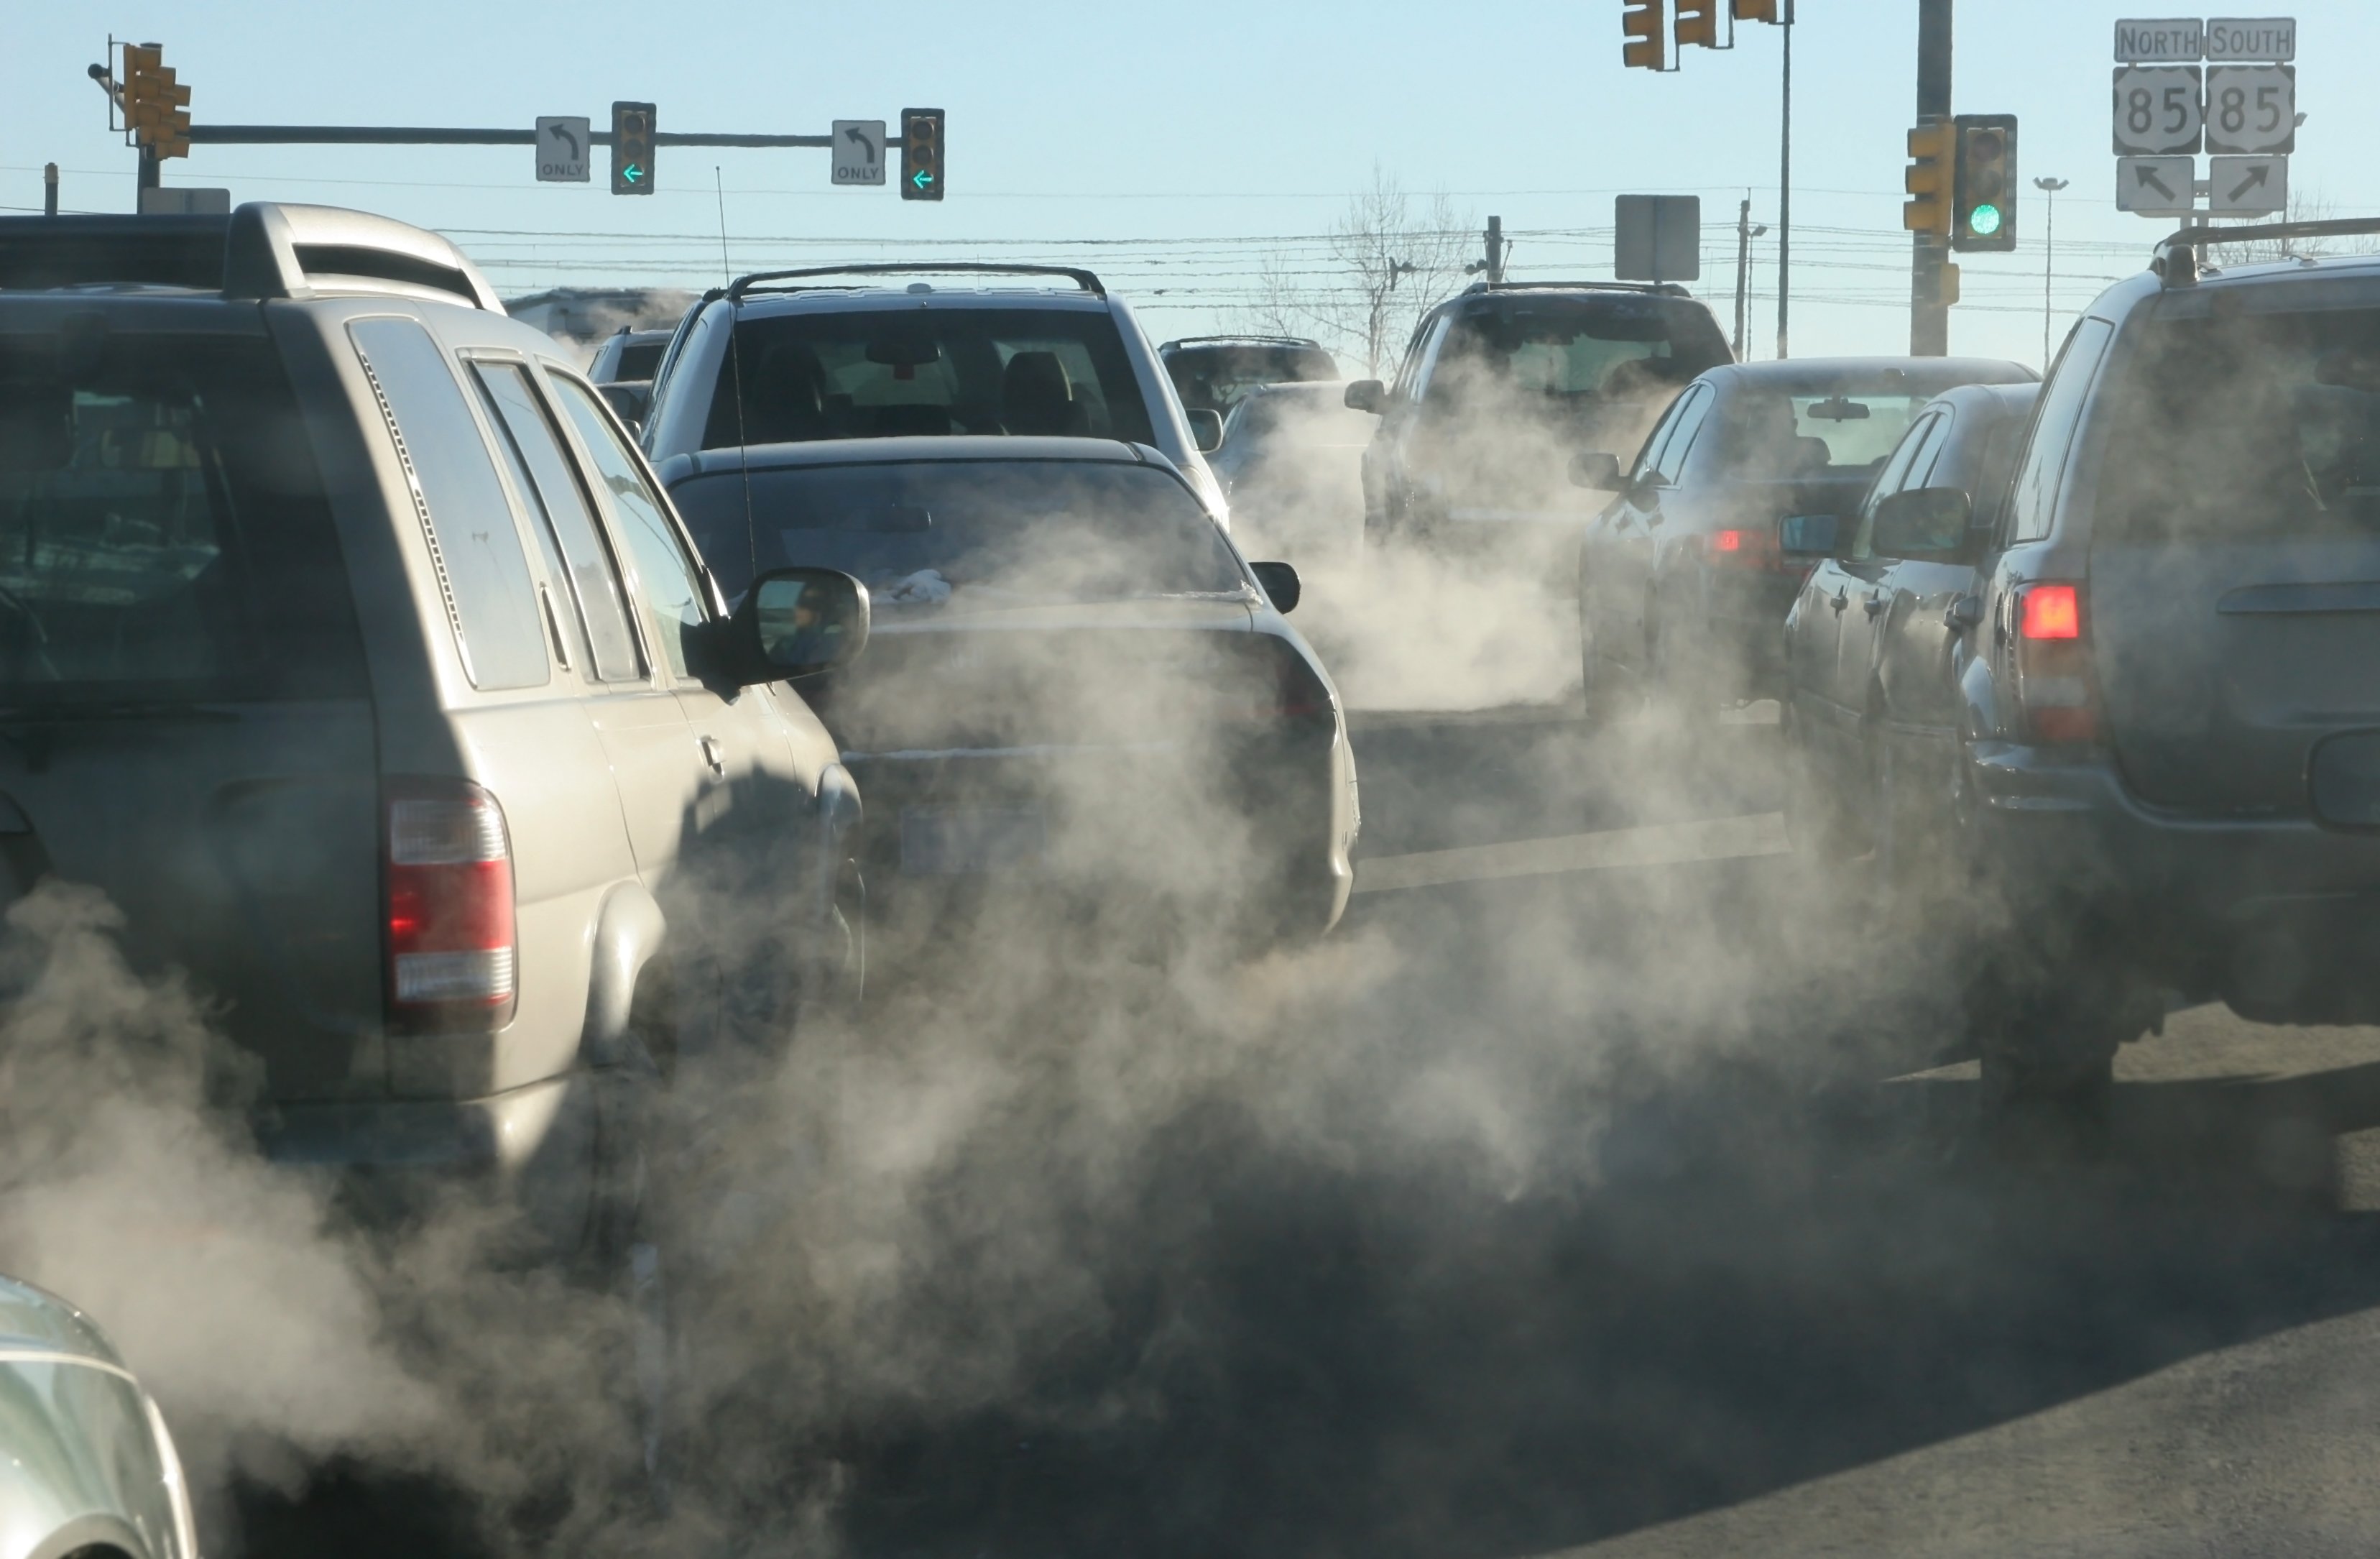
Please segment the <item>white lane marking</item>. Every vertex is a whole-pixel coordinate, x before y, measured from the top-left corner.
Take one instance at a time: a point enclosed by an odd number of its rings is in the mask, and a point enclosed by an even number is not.
[[[1623,867],[1642,867],[1778,855],[1791,852],[1781,810],[1734,817],[1649,825],[1359,859],[1354,894],[1463,883]]]

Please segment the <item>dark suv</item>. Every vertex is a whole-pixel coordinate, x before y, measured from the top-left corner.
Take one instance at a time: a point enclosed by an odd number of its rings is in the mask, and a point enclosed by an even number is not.
[[[2011,999],[1978,1034],[1992,1097],[2105,1095],[2114,1049],[2153,1022],[2170,992],[2272,1023],[2371,1022],[2380,1017],[2380,260],[2356,259],[2202,271],[2192,246],[2380,226],[2376,222],[2187,230],[2161,247],[2151,271],[2103,292],[2070,333],[2038,401],[2022,456],[1964,590],[1934,606],[1949,640],[1941,665],[1956,725],[1945,785],[1916,764],[1893,774],[1885,810],[1998,890],[1989,902],[2007,915],[1995,995]]]
[[[1673,284],[1477,283],[1433,309],[1416,328],[1394,382],[1355,381],[1344,394],[1347,407],[1382,415],[1363,466],[1366,538],[1374,543],[1551,525],[1569,542],[1590,510],[1568,481],[1568,461],[1579,450],[1633,450],[1676,396],[1704,370],[1733,360],[1711,311]]]

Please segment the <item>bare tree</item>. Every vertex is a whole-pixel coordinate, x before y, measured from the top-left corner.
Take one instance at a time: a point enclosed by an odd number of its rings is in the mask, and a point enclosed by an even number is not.
[[[1353,195],[1329,235],[1329,274],[1315,286],[1293,269],[1295,262],[1275,255],[1263,262],[1244,317],[1251,328],[1280,334],[1315,335],[1343,356],[1362,359],[1366,375],[1378,377],[1393,360],[1422,315],[1458,286],[1473,238],[1470,222],[1442,191],[1418,200],[1377,164],[1369,186]]]
[[[2346,254],[2366,254],[2380,252],[2380,238],[2365,235],[2328,238],[2264,238],[2223,246],[2209,252],[2216,262],[2238,265]],[[2291,192],[2279,220],[2292,223],[2331,220],[2340,214],[2334,203],[2316,191]]]

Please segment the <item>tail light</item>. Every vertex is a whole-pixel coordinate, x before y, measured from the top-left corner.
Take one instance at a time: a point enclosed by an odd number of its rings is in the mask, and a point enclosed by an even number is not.
[[[495,798],[478,785],[458,781],[412,781],[391,790],[387,801],[383,868],[386,895],[388,993],[393,1016],[410,1028],[494,1029],[509,1021],[516,998],[515,888],[505,819]]]
[[[1250,649],[1249,678],[1244,696],[1231,700],[1230,713],[1245,723],[1271,725],[1330,722],[1332,715],[1331,693],[1319,674],[1292,642],[1269,635],[1258,635]]]
[[[2016,599],[2018,696],[2028,731],[2037,740],[2052,743],[2096,742],[2102,730],[2090,653],[2085,593],[2081,583],[2040,582],[2022,587]]]
[[[1774,526],[1764,528],[1730,528],[1718,530],[1708,536],[1705,553],[1709,563],[1718,567],[1762,572],[1800,571],[1803,566],[1797,560],[1789,564],[1783,553]]]

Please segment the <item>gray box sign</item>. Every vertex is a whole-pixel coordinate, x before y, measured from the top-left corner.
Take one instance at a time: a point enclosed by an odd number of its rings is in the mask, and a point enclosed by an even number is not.
[[[2204,25],[2197,17],[2162,19],[2126,19],[2116,22],[2114,57],[2118,63],[2143,64],[2194,63],[2201,59],[2204,42]]]
[[[1700,197],[1694,196],[1621,195],[1615,200],[1615,278],[1634,281],[1685,281],[1700,279]]]
[[[2270,62],[2293,61],[2296,52],[2296,19],[2292,18],[2214,18],[2207,20],[2204,58],[2212,61]]]

